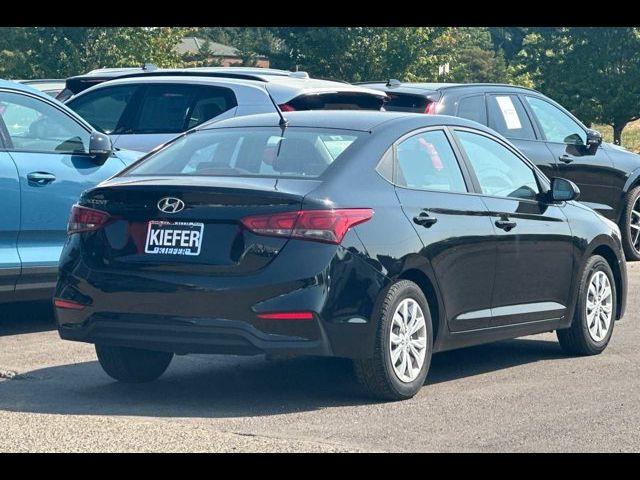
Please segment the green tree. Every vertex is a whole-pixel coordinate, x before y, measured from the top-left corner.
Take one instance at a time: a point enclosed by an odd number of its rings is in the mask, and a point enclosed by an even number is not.
[[[317,77],[350,81],[379,80],[394,78],[409,80],[432,80],[436,78],[438,64],[446,58],[447,46],[451,39],[447,36],[448,28],[436,27],[349,27],[333,28],[287,27],[273,29],[281,40],[288,59],[288,68],[304,70]]]
[[[532,28],[524,41],[523,49],[529,68],[541,91],[554,98],[588,124],[599,121],[613,126],[614,143],[620,144],[623,129],[630,122],[640,118],[640,29],[636,27],[575,27],[571,28]]]
[[[4,77],[21,78],[65,77],[85,72],[92,69],[108,66],[113,67],[136,66],[146,63],[154,63],[162,67],[174,67],[182,65],[182,59],[174,48],[189,30],[184,28],[156,27],[26,27],[11,28],[5,27],[0,34],[0,75]]]

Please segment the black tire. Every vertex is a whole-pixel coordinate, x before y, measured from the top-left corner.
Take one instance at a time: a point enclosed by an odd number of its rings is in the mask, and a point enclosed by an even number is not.
[[[587,262],[578,287],[579,293],[572,323],[569,328],[555,331],[562,348],[566,353],[585,356],[598,354],[605,350],[610,340],[615,325],[617,293],[613,273],[607,261],[599,255],[593,255]],[[604,338],[600,341],[594,340],[589,332],[586,308],[586,299],[590,281],[593,275],[601,270],[608,277],[612,292],[612,308],[610,326]]]
[[[384,400],[403,400],[413,397],[423,386],[430,366],[433,344],[433,333],[432,321],[428,304],[423,292],[415,283],[408,280],[401,280],[389,287],[382,301],[378,303],[373,319],[378,325],[374,349],[374,353],[372,358],[354,360],[354,368],[356,376],[362,385],[373,398]],[[426,348],[424,362],[418,376],[411,382],[402,382],[394,371],[391,361],[391,355],[389,345],[393,315],[401,301],[408,298],[415,300],[422,310],[425,320],[426,340]]]
[[[635,218],[632,214],[633,208],[640,195],[640,186],[634,188],[628,193],[625,201],[622,215],[620,228],[622,233],[622,241],[626,259],[629,261],[640,261],[640,252],[634,246],[634,237],[638,231],[630,225],[635,224],[640,225],[640,218]]]
[[[105,345],[96,343],[95,348],[99,362],[102,367],[107,374],[114,379],[126,383],[140,383],[149,382],[157,379],[166,371],[173,357],[173,353]]]

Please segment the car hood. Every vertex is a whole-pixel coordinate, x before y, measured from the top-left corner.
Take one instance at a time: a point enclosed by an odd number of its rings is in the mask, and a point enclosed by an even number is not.
[[[612,144],[614,143],[603,142],[603,143],[606,147],[614,150],[636,155],[635,153],[627,149],[620,145]]]
[[[148,152],[143,152],[139,151],[123,149],[116,149],[115,154],[127,167],[139,159]]]

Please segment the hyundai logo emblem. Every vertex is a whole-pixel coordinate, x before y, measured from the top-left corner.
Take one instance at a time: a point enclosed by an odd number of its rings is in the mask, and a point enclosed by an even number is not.
[[[178,198],[172,197],[167,197],[160,199],[157,205],[159,210],[165,213],[177,213],[183,210],[185,206],[184,202]]]

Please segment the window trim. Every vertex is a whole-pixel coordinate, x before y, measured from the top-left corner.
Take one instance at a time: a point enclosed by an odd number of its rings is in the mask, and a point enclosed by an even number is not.
[[[570,112],[560,105],[548,98],[540,95],[522,94],[523,100],[522,102],[533,120],[540,133],[540,140],[547,143],[558,145],[572,145],[567,143],[548,140],[544,131],[535,113],[526,98],[527,97],[534,98],[547,103],[556,108],[566,115],[580,127],[585,135],[587,134],[586,127],[574,116]]]
[[[45,98],[29,92],[25,92],[4,87],[0,87],[0,93],[8,93],[25,96],[42,102],[54,108],[68,117],[72,121],[87,131],[91,135],[94,130],[93,128],[78,116],[78,118],[61,108],[59,106]],[[89,152],[61,152],[37,150],[26,150],[16,149],[12,141],[10,146],[4,144],[4,142],[0,142],[0,150],[9,152],[22,153],[32,153],[58,155],[91,156]]]
[[[542,140],[542,133],[537,122],[532,117],[532,112],[528,109],[528,105],[525,105],[526,101],[521,98],[521,94],[516,92],[492,92],[487,94],[488,97],[491,96],[495,97],[500,96],[506,96],[515,97],[520,103],[533,132],[534,138],[527,138],[503,135],[507,138],[520,141],[535,141]],[[487,119],[487,127],[491,128],[489,124],[491,115],[490,116],[488,101],[486,101]]]
[[[390,147],[386,149],[376,165],[375,170],[378,175],[394,187],[412,191],[457,194],[473,194],[473,187],[472,178],[467,169],[467,164],[461,160],[460,152],[453,138],[446,125],[436,125],[438,126],[421,127],[407,132],[393,142]],[[421,188],[413,188],[398,184],[396,179],[397,163],[397,148],[399,144],[412,137],[432,131],[442,131],[451,148],[465,184],[466,190],[462,192],[456,191],[445,191],[437,189]],[[391,154],[392,167],[392,178],[390,179],[384,176],[380,171],[380,167],[389,153]]]
[[[449,128],[460,152],[461,157],[470,171],[470,175],[472,179],[475,194],[483,197],[517,201],[521,201],[538,204],[539,203],[548,203],[543,199],[548,195],[550,188],[550,183],[546,180],[546,176],[542,172],[536,165],[514,147],[501,139],[486,132],[466,127],[451,125],[447,127]],[[482,189],[468,157],[458,137],[454,132],[462,131],[483,136],[500,144],[521,160],[527,166],[532,170],[540,191],[539,198],[534,200],[521,198],[490,195],[483,193]]]

